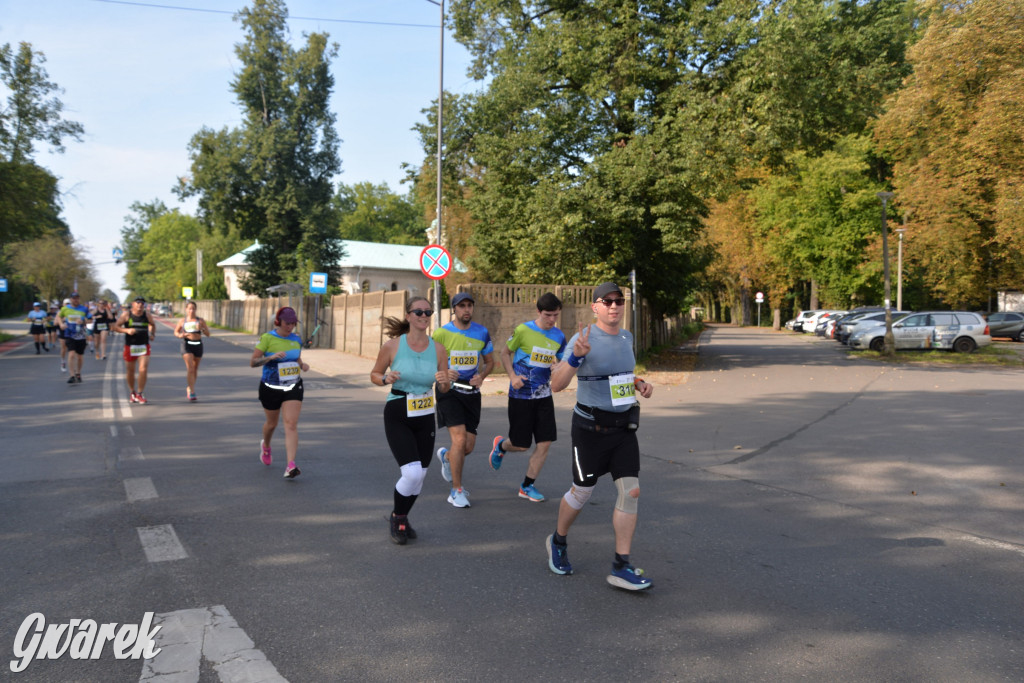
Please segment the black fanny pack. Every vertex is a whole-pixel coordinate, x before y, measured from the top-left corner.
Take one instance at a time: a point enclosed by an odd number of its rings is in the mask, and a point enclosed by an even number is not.
[[[635,403],[625,412],[615,412],[593,407],[577,404],[577,408],[582,412],[593,417],[594,431],[634,431],[638,429],[640,410],[639,404]]]

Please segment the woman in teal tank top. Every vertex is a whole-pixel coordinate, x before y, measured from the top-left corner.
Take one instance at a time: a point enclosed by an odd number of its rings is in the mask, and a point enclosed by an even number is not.
[[[416,538],[416,533],[409,524],[407,516],[421,491],[426,472],[432,459],[435,433],[434,400],[434,383],[443,393],[449,390],[451,380],[457,377],[457,372],[448,368],[446,349],[433,341],[427,333],[433,311],[424,297],[414,297],[407,303],[405,319],[384,318],[384,330],[390,339],[382,346],[370,375],[372,384],[392,387],[384,408],[385,435],[402,474],[394,489],[394,506],[390,521],[391,539],[402,546],[410,538]]]

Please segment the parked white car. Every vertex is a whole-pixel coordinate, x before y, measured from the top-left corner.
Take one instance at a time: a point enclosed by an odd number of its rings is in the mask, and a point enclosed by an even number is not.
[[[912,314],[892,325],[895,349],[949,349],[959,352],[971,352],[977,348],[990,345],[992,341],[987,323],[979,314],[963,311],[933,311]],[[885,327],[884,323],[856,331],[849,338],[849,346],[854,349],[869,349],[880,352],[884,347]]]

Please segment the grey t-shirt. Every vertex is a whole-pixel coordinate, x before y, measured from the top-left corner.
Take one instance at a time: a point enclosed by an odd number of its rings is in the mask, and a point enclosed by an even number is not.
[[[626,412],[635,401],[632,377],[635,367],[635,357],[632,350],[633,340],[630,331],[620,329],[616,335],[607,334],[595,324],[590,326],[589,339],[591,349],[576,372],[578,381],[577,400],[580,404],[614,412]],[[568,342],[566,348],[571,351],[579,335],[575,334]]]

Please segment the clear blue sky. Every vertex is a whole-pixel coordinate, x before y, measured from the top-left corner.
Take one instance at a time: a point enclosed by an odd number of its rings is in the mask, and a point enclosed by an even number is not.
[[[48,77],[62,87],[67,118],[83,123],[86,133],[82,143],[69,142],[63,155],[37,150],[36,159],[61,179],[65,220],[96,263],[110,261],[112,249],[120,242],[120,228],[132,202],[158,199],[192,214],[195,205],[180,205],[170,191],[177,177],[188,173],[187,142],[203,125],[214,129],[238,126],[241,118],[229,83],[240,65],[233,51],[243,32],[231,15],[247,4],[245,0],[142,0],[120,3],[91,0],[0,0],[0,44],[26,42],[45,54]],[[337,182],[387,183],[393,191],[403,192],[401,163],[420,164],[424,155],[411,126],[424,120],[422,112],[438,94],[439,8],[427,0],[287,0],[293,44],[301,45],[303,32],[326,32],[340,47],[331,68],[336,81],[332,102],[337,121],[343,172]],[[465,75],[470,56],[448,33],[445,40],[444,81],[447,92],[469,93],[480,87]],[[109,264],[96,267],[102,285],[120,293],[125,266]]]

